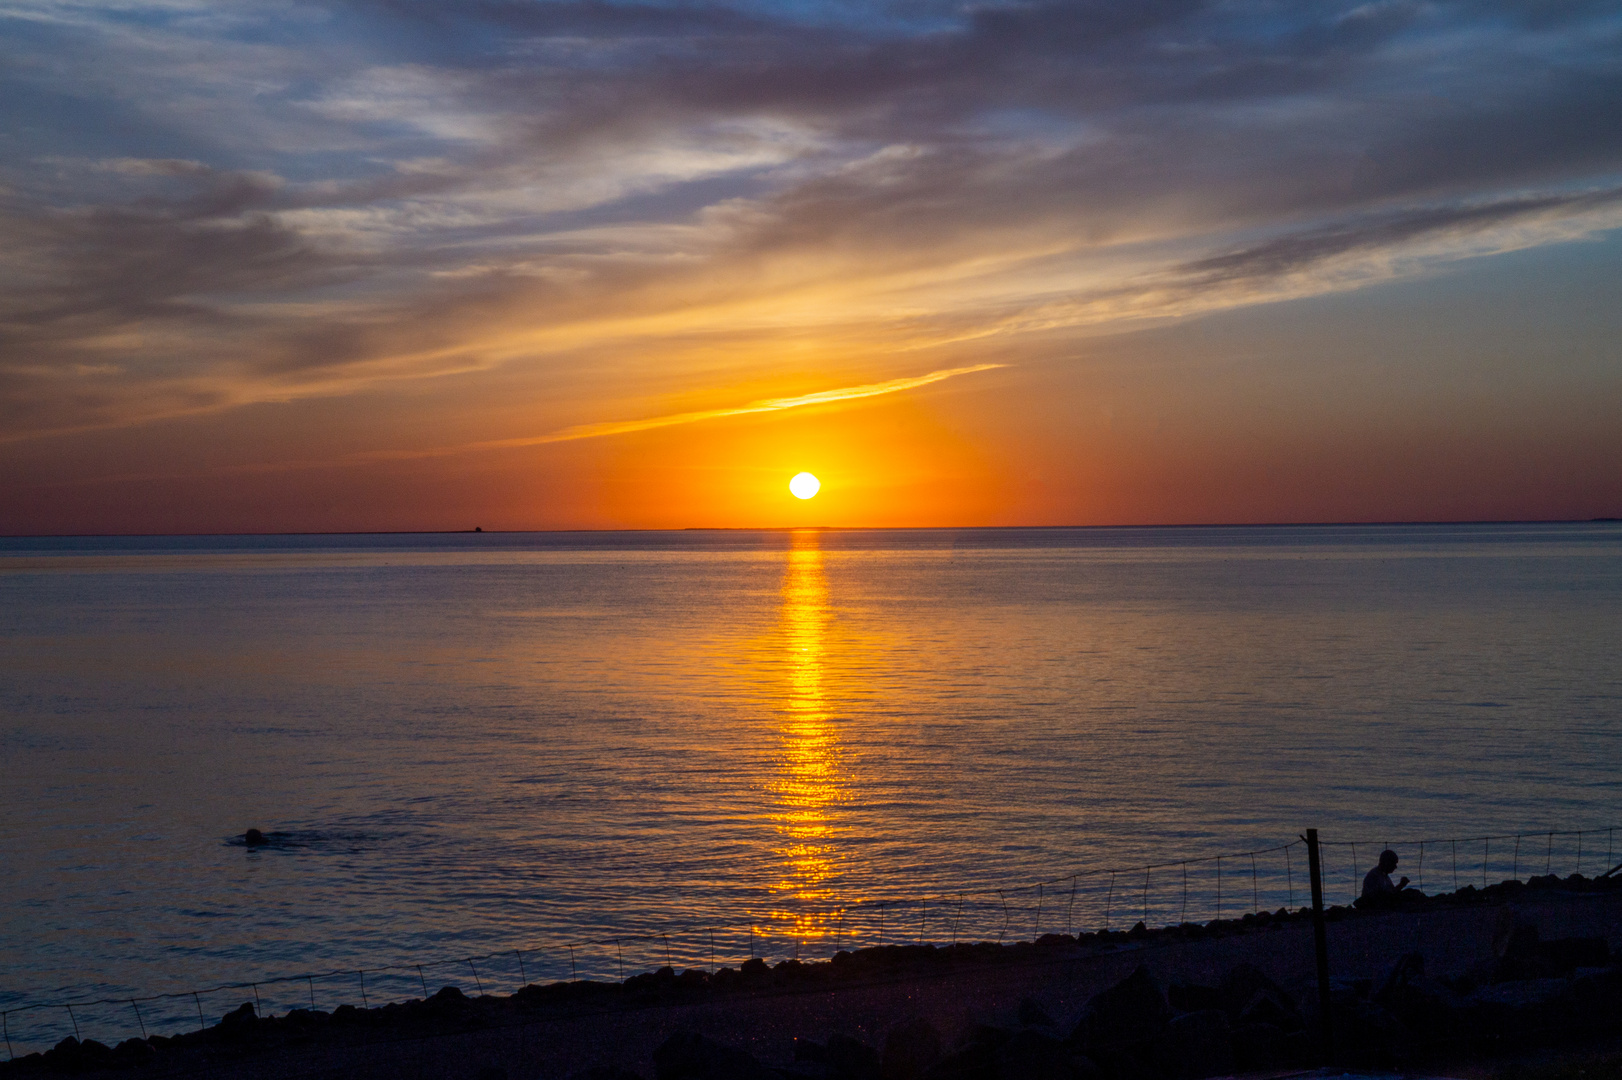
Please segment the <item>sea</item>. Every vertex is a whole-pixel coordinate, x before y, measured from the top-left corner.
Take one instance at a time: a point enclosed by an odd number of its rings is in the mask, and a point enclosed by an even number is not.
[[[1386,845],[1427,892],[1545,873],[1604,873],[1622,851],[1622,523],[1578,524],[0,538],[0,1010],[16,1054],[77,1032],[106,1041],[209,1023],[246,1000],[265,1012],[400,1000],[455,985],[472,994],[561,979],[613,979],[644,970],[819,959],[861,945],[1031,940],[1043,934],[1227,918],[1306,903],[1306,829],[1319,830],[1330,902],[1345,903]]]

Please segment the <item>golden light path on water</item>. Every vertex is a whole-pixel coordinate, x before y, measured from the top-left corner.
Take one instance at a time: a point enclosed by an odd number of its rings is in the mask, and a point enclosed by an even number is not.
[[[781,588],[780,621],[786,657],[787,688],[781,721],[777,774],[767,787],[774,799],[772,818],[778,837],[774,851],[783,872],[774,885],[770,932],[803,941],[832,934],[840,902],[835,886],[841,867],[837,806],[848,799],[848,780],[842,773],[840,743],[830,716],[825,689],[825,652],[829,599],[819,533],[808,530],[794,532]]]

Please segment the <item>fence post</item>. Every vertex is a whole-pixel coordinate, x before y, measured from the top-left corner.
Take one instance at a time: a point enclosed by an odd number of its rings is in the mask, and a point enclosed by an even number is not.
[[[1308,828],[1304,838],[1308,849],[1313,915],[1314,940],[1319,1004],[1321,1049],[1325,1061],[1333,1054],[1333,1040],[1326,928],[1323,911],[1323,894],[1318,833],[1316,829]]]

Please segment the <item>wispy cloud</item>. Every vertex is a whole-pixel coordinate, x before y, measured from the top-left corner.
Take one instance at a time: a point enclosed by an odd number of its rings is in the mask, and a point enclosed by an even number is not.
[[[544,435],[476,443],[458,448],[453,452],[512,448],[603,437],[753,414],[771,413],[819,405],[836,404],[911,390],[959,376],[1005,367],[999,363],[983,363],[934,371],[920,376],[907,377],[789,397],[763,399],[736,406],[684,412],[635,420],[606,422],[574,426]]]
[[[815,406],[835,406],[865,399],[904,392],[961,376],[1008,367],[1001,363],[980,363],[878,382],[845,387],[786,397],[762,399],[738,405],[683,412],[632,420],[578,425],[539,435],[413,449],[366,451],[322,459],[250,463],[185,473],[171,472],[131,474],[96,478],[94,482],[104,483],[191,478],[206,476],[259,475],[315,469],[328,469],[394,462],[426,460],[610,436],[751,415],[774,413]]]

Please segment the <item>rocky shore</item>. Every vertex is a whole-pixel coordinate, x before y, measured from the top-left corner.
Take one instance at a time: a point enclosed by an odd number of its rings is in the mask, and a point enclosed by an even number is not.
[[[0,1067],[0,1076],[101,1073],[143,1076],[421,1075],[490,1080],[576,1076],[598,1080],[983,1080],[1186,1080],[1248,1072],[1278,1072],[1327,1064],[1378,1071],[1461,1055],[1492,1055],[1622,1035],[1622,965],[1614,954],[1622,886],[1571,876],[1464,889],[1385,912],[1327,911],[1337,948],[1332,1002],[1333,1047],[1326,1052],[1305,957],[1311,913],[1281,911],[1204,924],[1044,937],[1026,943],[890,946],[837,953],[829,962],[755,962],[716,971],[662,969],[613,983],[587,981],[527,986],[512,995],[471,997],[447,986],[425,1000],[260,1017],[246,1002],[203,1031],[107,1044],[73,1039]]]

